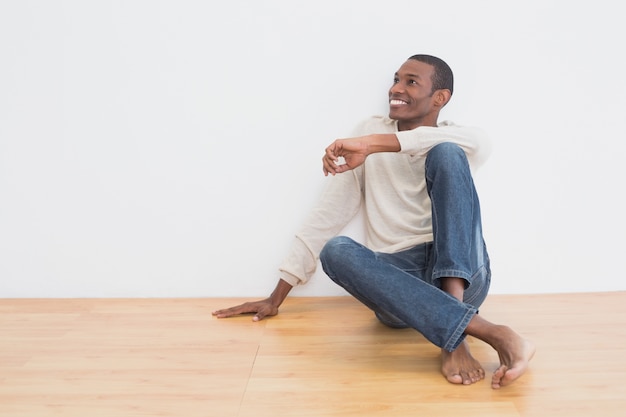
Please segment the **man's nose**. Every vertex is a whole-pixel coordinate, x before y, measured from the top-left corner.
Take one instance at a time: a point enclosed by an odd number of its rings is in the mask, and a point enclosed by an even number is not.
[[[390,94],[399,93],[405,92],[404,91],[404,89],[401,83],[398,82],[398,83],[393,84],[389,90]]]

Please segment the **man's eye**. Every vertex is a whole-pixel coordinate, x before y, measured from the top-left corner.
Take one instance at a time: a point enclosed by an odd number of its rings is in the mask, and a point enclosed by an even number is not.
[[[399,82],[399,80],[396,76],[393,80],[393,84],[395,84]]]

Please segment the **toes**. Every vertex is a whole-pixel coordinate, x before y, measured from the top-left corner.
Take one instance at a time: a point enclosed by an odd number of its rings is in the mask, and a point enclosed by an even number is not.
[[[468,384],[475,383],[483,379],[483,374],[479,371],[483,371],[481,370],[475,370],[477,371],[472,371],[472,372],[468,374],[468,382],[465,382]]]
[[[465,382],[460,374],[453,374],[451,375],[447,375],[446,378],[450,383],[457,384],[462,384]]]
[[[507,370],[507,368],[505,365],[501,365],[494,373],[492,377],[492,388],[497,389],[501,387],[501,382],[504,377]]]
[[[470,375],[466,373],[462,373],[461,376],[463,381],[463,385],[469,385],[473,383],[473,379]]]
[[[451,383],[455,384],[470,385],[479,381],[484,378],[484,372],[476,371],[471,372],[463,372],[446,375],[446,379]]]
[[[475,371],[477,372],[472,373],[472,382],[477,382],[483,379],[484,376],[483,375],[480,371]]]

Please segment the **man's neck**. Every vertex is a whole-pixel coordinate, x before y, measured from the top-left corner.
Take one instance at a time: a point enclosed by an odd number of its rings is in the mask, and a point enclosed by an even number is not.
[[[438,125],[438,114],[431,113],[420,119],[406,120],[397,120],[398,131],[412,130],[418,127],[422,126],[437,127]]]
[[[400,121],[397,122],[398,130],[399,131],[413,130],[414,129],[418,127],[423,126],[437,127],[438,125],[436,120],[430,123],[420,122],[416,123],[412,123]]]

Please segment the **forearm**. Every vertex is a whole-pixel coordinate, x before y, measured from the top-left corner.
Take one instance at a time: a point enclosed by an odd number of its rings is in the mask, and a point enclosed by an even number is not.
[[[451,142],[460,146],[465,152],[474,168],[481,166],[488,158],[491,152],[491,142],[487,134],[481,129],[473,127],[464,127],[450,124],[438,127],[422,126],[412,130],[396,132],[397,138],[400,144],[402,153],[407,153],[413,155],[426,155],[433,146],[443,142]]]
[[[388,134],[372,134],[367,136],[368,150],[369,154],[373,153],[384,152],[399,152],[401,149],[400,143],[396,135],[397,134],[390,133]]]

